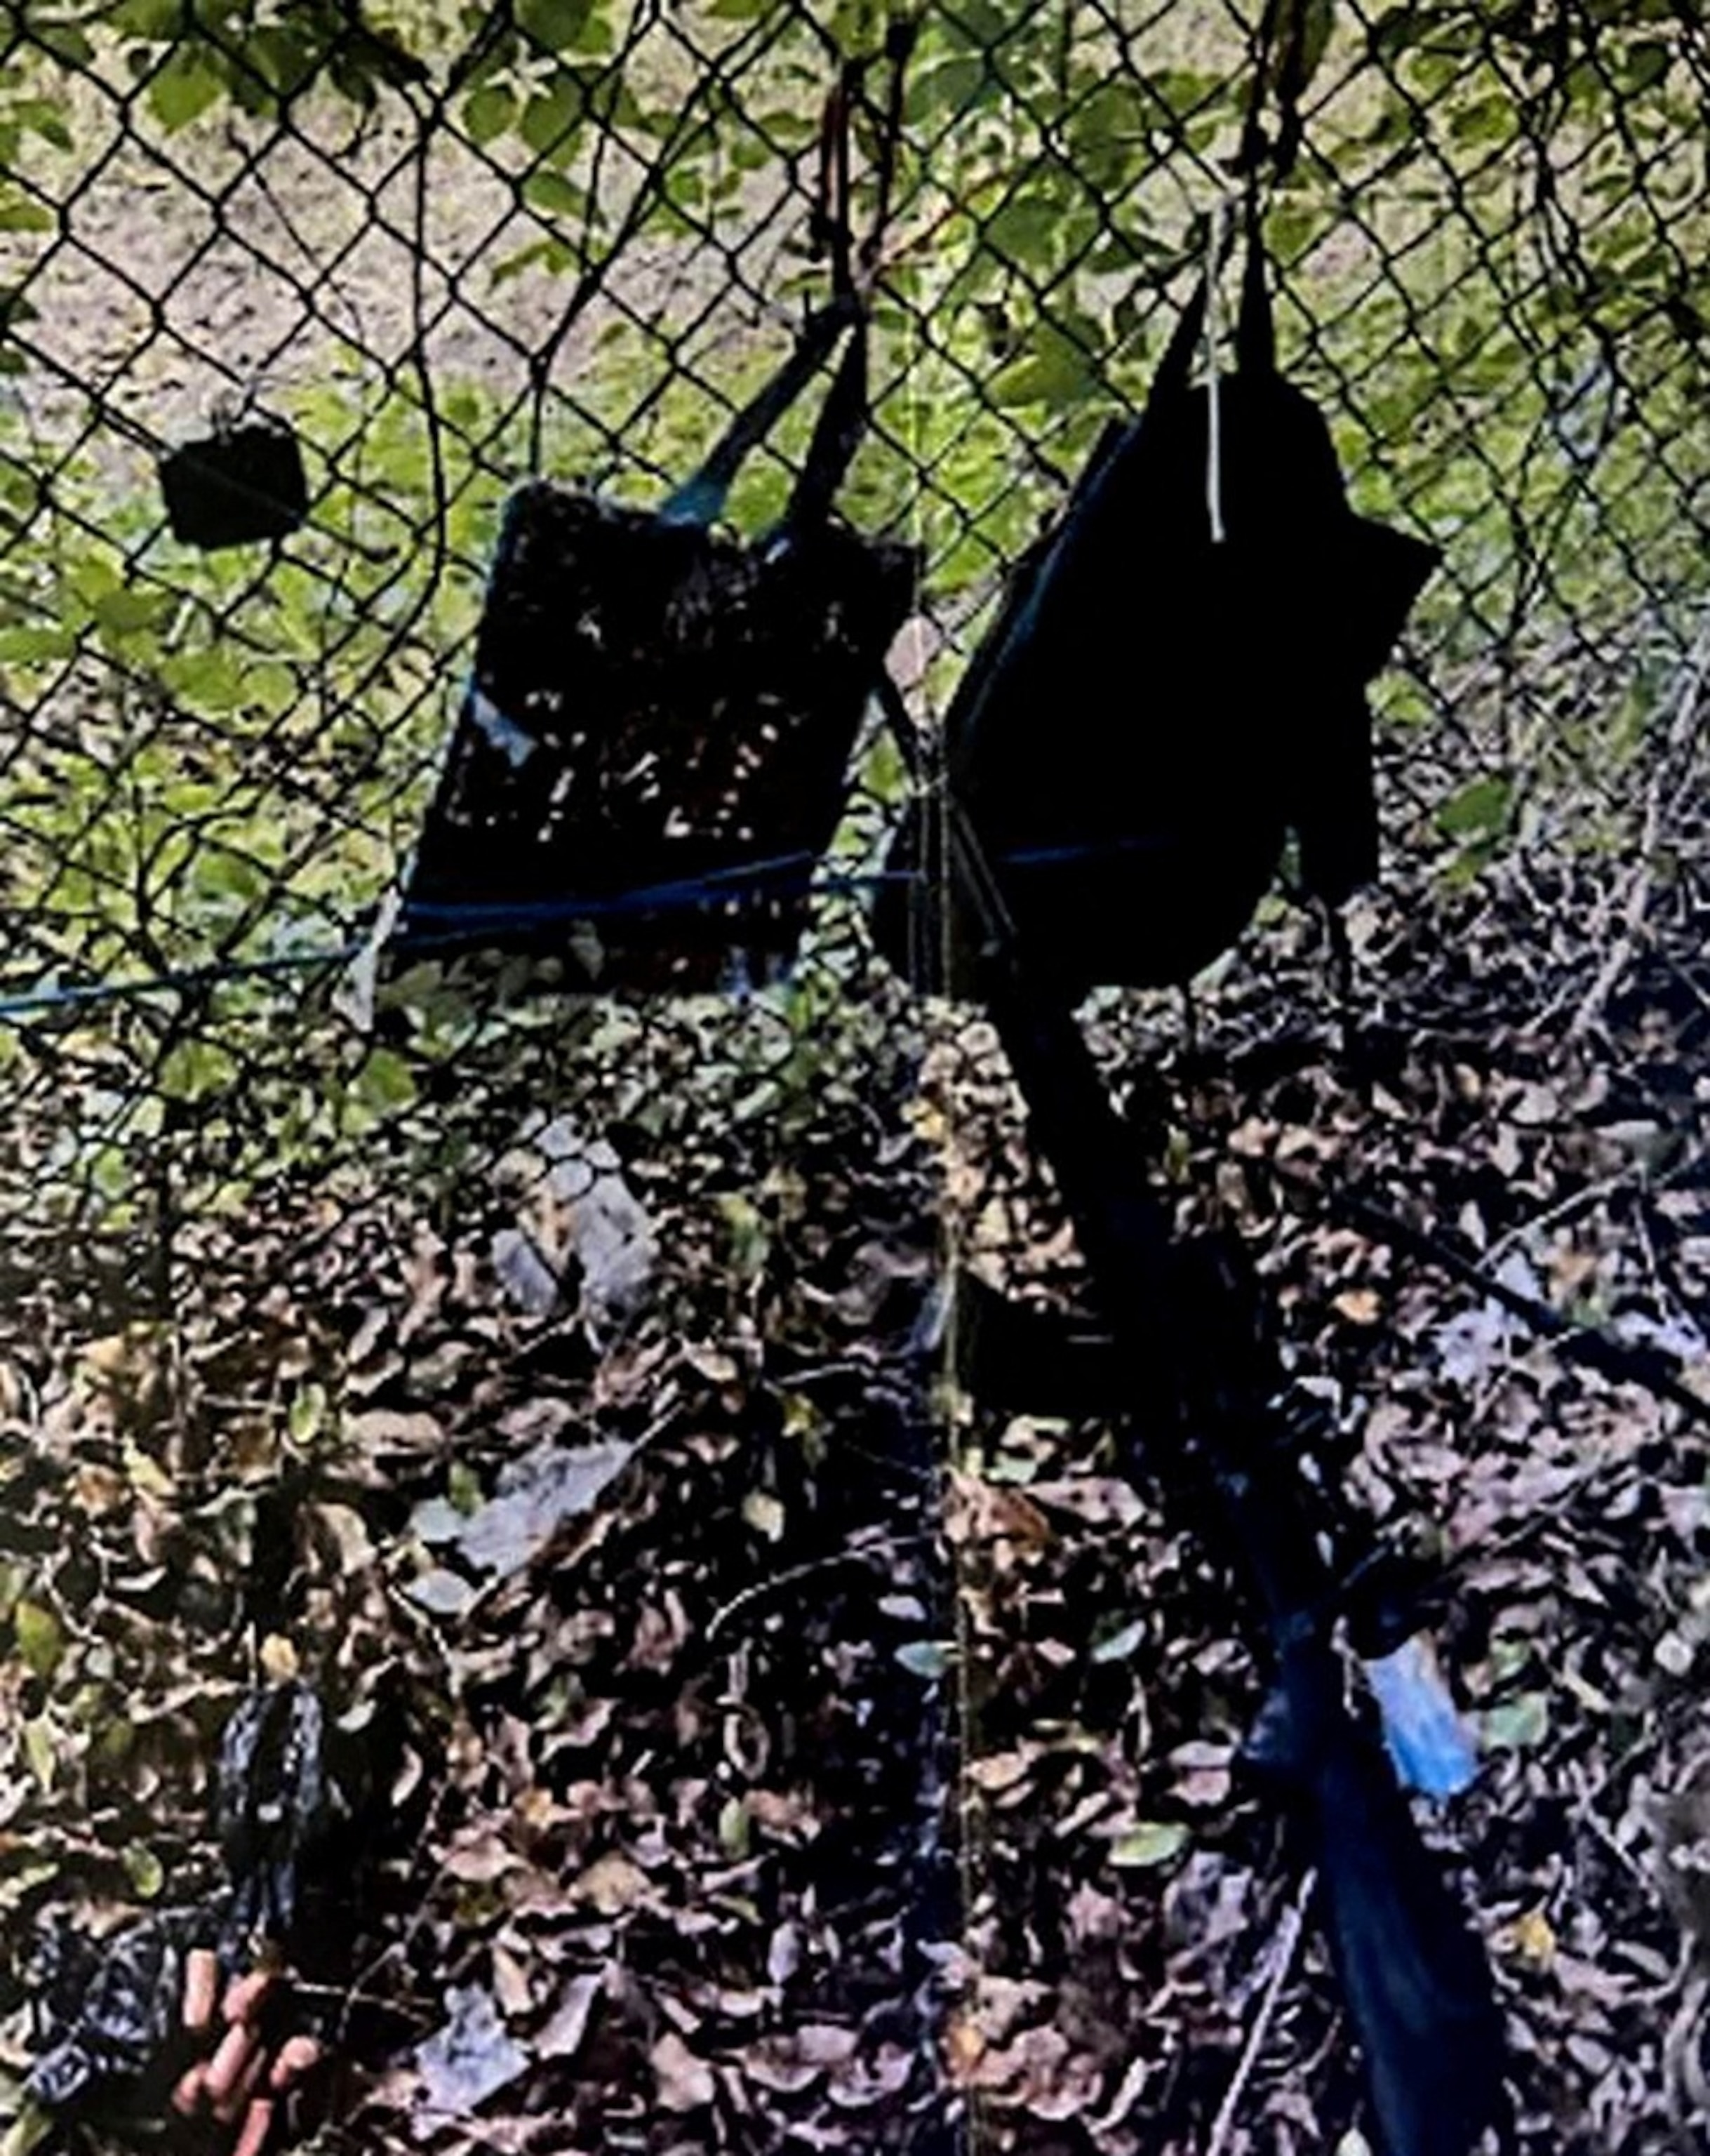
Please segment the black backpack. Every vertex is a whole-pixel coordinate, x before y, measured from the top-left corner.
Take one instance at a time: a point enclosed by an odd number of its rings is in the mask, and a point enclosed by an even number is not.
[[[1189,382],[1208,297],[1203,283],[1177,326],[1143,416],[1108,428],[1054,529],[1023,561],[946,714],[944,770],[1038,975],[1075,996],[1097,983],[1155,986],[1185,981],[1235,941],[1275,875],[1288,831],[1297,834],[1302,880],[1334,903],[1376,872],[1377,840],[1366,684],[1381,668],[1439,554],[1429,545],[1353,514],[1323,417],[1277,370],[1257,215],[1251,216],[1233,372],[1208,388]],[[918,987],[939,993],[977,993],[980,911],[940,867],[938,812],[929,794],[912,803],[893,849],[874,921],[881,949]]]

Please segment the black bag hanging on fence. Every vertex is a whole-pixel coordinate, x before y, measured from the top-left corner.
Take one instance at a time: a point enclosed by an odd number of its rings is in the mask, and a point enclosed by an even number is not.
[[[298,440],[286,422],[266,416],[243,426],[218,419],[212,434],[184,444],[161,458],[157,470],[174,539],[208,551],[284,537],[302,526],[309,511],[307,482]]]
[[[914,549],[868,540],[835,518],[831,507],[867,418],[867,313],[850,275],[847,221],[834,231],[834,298],[806,321],[780,372],[735,418],[697,475],[658,512],[628,508],[589,492],[534,480],[508,503],[479,630],[474,669],[392,936],[395,958],[471,950],[558,958],[567,988],[707,992],[776,978],[789,965],[806,923],[810,880],[841,817],[852,744],[888,649],[911,606],[918,569]],[[770,535],[747,545],[712,531],[743,462],[847,339],[785,516]],[[827,128],[847,126],[847,89],[833,100]]]
[[[1352,513],[1324,418],[1277,371],[1257,207],[1251,199],[1235,372],[1194,389],[1189,374],[1206,317],[1215,264],[1177,326],[1142,417],[1108,429],[1052,532],[1022,562],[945,717],[945,781],[959,798],[1038,970],[1072,995],[1099,983],[1156,986],[1186,981],[1238,937],[1275,875],[1288,829],[1295,830],[1307,888],[1335,903],[1376,872],[1377,849],[1366,684],[1382,666],[1439,554],[1432,547]],[[934,804],[914,802],[893,846],[874,925],[882,950],[919,988],[959,994],[976,993],[979,933],[967,896],[932,874]]]

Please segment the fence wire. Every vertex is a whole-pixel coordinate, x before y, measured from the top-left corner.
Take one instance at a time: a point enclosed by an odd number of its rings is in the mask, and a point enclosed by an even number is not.
[[[412,1891],[434,1922],[405,1932],[372,2057],[399,2056],[443,2009],[443,1981],[496,1984],[517,2026],[538,2026],[576,1975],[604,1974],[611,2035],[591,2060],[559,2029],[537,2060],[566,2138],[673,2147],[716,2100],[719,2146],[776,2147],[808,2091],[840,2091],[812,2146],[936,2147],[970,2116],[1033,2147],[1066,2118],[909,2017],[955,1974],[953,1932],[1033,1920],[1004,1907],[977,1831],[961,1847],[960,1914],[941,1875],[960,1705],[1005,1746],[1003,1663],[944,1698],[941,1540],[1026,1542],[1032,1527],[973,1483],[944,1488],[933,1282],[947,1219],[959,1255],[1054,1281],[1067,1262],[1052,1198],[1005,1133],[1006,1096],[979,1029],[915,1004],[873,953],[866,907],[907,789],[904,765],[875,711],[791,978],[741,998],[540,998],[502,973],[429,954],[362,988],[374,928],[407,866],[463,694],[501,508],[532,474],[658,505],[776,363],[827,275],[811,244],[821,106],[841,60],[883,42],[883,10],[804,0],[13,0],[0,24],[0,1296],[9,1486],[7,1598],[57,1613],[4,1744],[41,1815],[0,1896],[19,1921],[72,1881],[194,1864],[193,1765],[254,1644],[232,1589],[264,1491],[300,1471],[316,1522],[302,1653],[347,1681],[397,1664],[451,1701]],[[1299,30],[1293,95],[1259,84],[1283,367],[1324,407],[1359,508],[1437,542],[1443,565],[1378,694],[1380,792],[1394,887],[1356,920],[1370,973],[1410,1009],[1453,1014],[1492,916],[1545,953],[1517,993],[1570,1007],[1654,897],[1692,919],[1709,440],[1702,424],[1709,50],[1696,9],[1528,0],[1501,11],[1455,3],[1284,8]],[[872,425],[842,506],[863,531],[922,550],[915,613],[890,665],[929,732],[1006,569],[1038,534],[1106,420],[1137,405],[1203,258],[1205,221],[1237,185],[1262,49],[1257,12],[1218,0],[939,0],[920,12],[885,257],[876,284]],[[546,1611],[515,1584],[445,1560],[414,1512],[568,1428],[668,1448],[607,1548],[591,1527],[573,1587]],[[308,511],[300,529],[206,552],[172,536],[162,459],[247,425],[287,426],[301,445]],[[519,1912],[482,1834],[531,1786],[584,1886],[575,1911]],[[1237,954],[1258,1004],[1323,1009],[1300,929],[1272,907]],[[602,1753],[619,1671],[673,1669],[684,1634],[707,1656],[677,1709]],[[1202,2130],[1216,2094],[1191,2069],[1170,2079],[1146,2123],[1109,2076],[1102,2146]],[[810,421],[793,417],[740,482],[740,528],[765,529],[782,507]],[[1104,1046],[1131,1079],[1172,1023],[1156,998],[1098,1001]],[[704,1906],[647,1883],[704,1827],[730,1874]],[[694,2059],[731,2045],[769,1983],[764,2071],[704,2087]],[[588,1887],[601,1802],[638,1809],[643,1842]],[[1110,725],[1145,734],[1195,722],[1111,687]],[[854,2070],[829,2021],[902,2000]],[[172,1637],[158,1568],[200,1585],[208,1608]],[[996,1559],[973,1621],[1001,1631],[1021,1594]],[[872,208],[875,113],[856,132],[858,208]],[[1147,1516],[1144,1560],[1166,1583],[1183,1561]],[[796,1604],[853,1563],[803,1641]],[[1154,1676],[1216,1689],[1161,1640]],[[651,1761],[674,1738],[688,1763],[668,1791]],[[366,2102],[397,2132],[396,2089],[376,2076]]]

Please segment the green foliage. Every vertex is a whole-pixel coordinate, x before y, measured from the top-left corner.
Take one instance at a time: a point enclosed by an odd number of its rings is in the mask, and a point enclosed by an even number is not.
[[[13,1609],[12,1618],[18,1655],[33,1675],[44,1681],[52,1679],[66,1648],[63,1627],[56,1615],[44,1605],[28,1600],[20,1600]]]
[[[701,456],[731,405],[755,390],[784,350],[786,318],[825,281],[804,240],[827,46],[874,52],[889,12],[879,5],[683,0],[670,37],[640,35],[623,0],[402,1],[358,12],[341,0],[120,0],[79,12],[30,5],[0,67],[0,676],[13,725],[0,891],[38,939],[26,963],[69,983],[335,947],[384,892],[419,815],[473,635],[500,501],[528,460],[528,360],[544,331],[518,327],[511,377],[437,368],[431,408],[413,367],[330,338],[325,369],[271,398],[299,428],[311,466],[310,523],[276,548],[199,556],[163,531],[154,474],[93,393],[40,417],[36,352],[54,334],[36,280],[68,224],[91,231],[117,110],[143,153],[191,172],[257,163],[320,127],[426,114],[498,198],[493,228],[458,263],[458,294],[505,326],[552,321],[585,282],[622,298],[573,325],[546,399],[545,467],[649,501]],[[1416,617],[1416,646],[1449,687],[1503,639],[1522,657],[1569,629],[1667,652],[1677,597],[1696,588],[1703,542],[1688,506],[1710,481],[1697,351],[1710,311],[1697,90],[1682,12],[1642,0],[1567,12],[1395,0],[1375,15],[1302,0],[1267,90],[1307,91],[1303,150],[1267,203],[1286,362],[1334,414],[1359,507],[1436,535],[1451,557]],[[923,12],[890,251],[875,315],[875,426],[844,499],[852,518],[922,545],[934,603],[966,634],[1002,569],[1037,536],[1108,418],[1138,400],[1199,261],[1252,93],[1251,53],[1226,11],[960,1]],[[116,1117],[110,1098],[68,1107],[82,1172],[116,1220],[145,1205],[151,1150],[192,1137],[209,1163],[207,1202],[243,1203],[230,1163],[265,1140],[287,1163],[389,1131],[456,1151],[422,1072],[499,1050],[445,968],[399,983],[384,1045],[342,1043],[318,1069],[255,1070],[233,1047],[292,1012],[297,981],[263,975],[222,990],[217,1024],[137,1014],[126,1040],[151,1096]],[[1477,875],[1514,844],[1541,792],[1644,753],[1668,673],[1660,659],[1623,692],[1511,740],[1500,715],[1426,820],[1449,875]],[[782,1116],[878,1047],[889,1014],[851,1014],[832,961],[760,1004],[754,1060],[722,1071],[735,1110]],[[777,516],[813,419],[810,399],[743,476],[733,514],[750,531]],[[1385,690],[1391,722],[1426,737],[1437,693],[1399,678]],[[641,1061],[614,1113],[665,1116]],[[867,776],[890,799],[904,775],[882,742]],[[762,280],[772,317],[734,345]],[[869,157],[859,157],[858,223],[873,208]]]
[[[314,92],[325,90],[361,105],[372,105],[382,94],[426,80],[427,65],[392,31],[373,25],[341,0],[292,0],[263,14],[250,0],[122,0],[108,11],[106,26],[122,40],[126,64],[142,85],[148,108],[166,130],[177,132],[228,100],[246,113],[274,117]]]

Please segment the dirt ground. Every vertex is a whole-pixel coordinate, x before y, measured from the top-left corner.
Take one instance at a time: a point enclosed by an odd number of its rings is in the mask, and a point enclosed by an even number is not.
[[[388,1815],[336,1974],[301,1989],[335,2055],[289,2133],[325,2156],[434,2151],[1230,2156],[1372,2146],[1346,2015],[1277,1809],[1238,1758],[1264,1691],[1264,1640],[1213,1543],[1187,1531],[1119,1415],[982,1405],[958,1378],[947,1285],[965,1271],[1046,1308],[1091,1312],[1085,1270],[988,1031],[907,998],[833,902],[799,985],[737,1008],[574,1010],[494,998],[352,1034],[318,978],[27,1017],[8,1031],[0,1340],[0,1918],[7,1957],[0,2107],[11,2119],[35,2047],[29,1953],[52,1910],[102,1933],[218,1888],[207,1809],[221,1727],[259,1676],[296,1668],[350,1726],[393,1729]],[[1635,665],[1645,625],[1589,657],[1530,648],[1391,688],[1397,711],[1453,701],[1440,731],[1384,731],[1385,881],[1354,909],[1345,1004],[1315,916],[1275,905],[1201,988],[1191,1037],[1173,1000],[1099,993],[1085,1018],[1112,1086],[1170,1133],[1158,1177],[1184,1224],[1232,1226],[1259,1262],[1296,1387],[1319,1406],[1324,1472],[1440,1577],[1436,1650],[1480,1755],[1472,1789],[1417,1815],[1497,1973],[1523,2150],[1681,2151],[1702,2138],[1704,1652],[1710,1600],[1704,1415],[1576,1363],[1467,1281],[1467,1266],[1703,1384],[1710,1265],[1701,669],[1667,669],[1669,737],[1647,798],[1588,803],[1607,844],[1576,850],[1539,808],[1507,857],[1448,875],[1436,809],[1512,724],[1598,702]],[[221,397],[331,394],[360,417],[415,364],[417,167],[409,124],[306,122],[246,174],[238,146],[113,146],[30,288],[39,364],[0,382],[38,444],[82,435],[116,495],[148,490],[156,449],[201,427]],[[492,288],[491,264],[540,234],[490,167],[436,144],[428,173],[422,311],[435,380],[516,399],[563,290],[536,269]],[[699,323],[714,268],[728,310],[694,331],[696,366],[744,363],[797,236],[764,218],[734,267],[718,248],[637,247],[561,357],[573,391],[614,334],[629,352]],[[232,1059],[218,1086],[150,1091],[171,1056],[204,1038]],[[1372,1225],[1384,1213],[1438,1240],[1458,1275]],[[648,403],[641,373],[597,384],[602,416]]]

